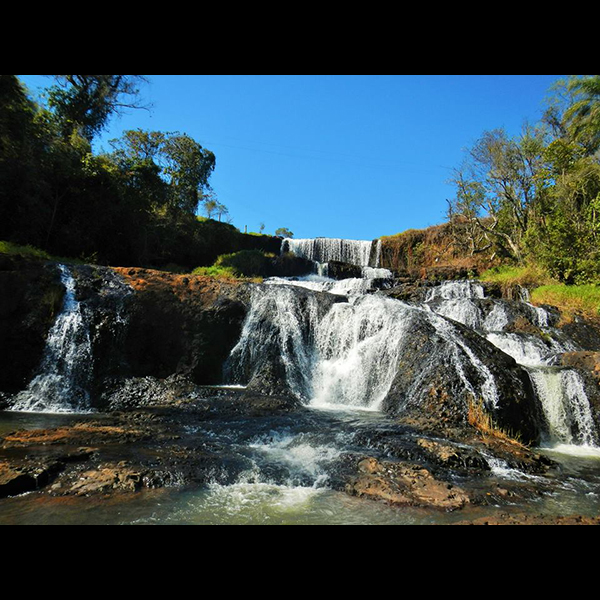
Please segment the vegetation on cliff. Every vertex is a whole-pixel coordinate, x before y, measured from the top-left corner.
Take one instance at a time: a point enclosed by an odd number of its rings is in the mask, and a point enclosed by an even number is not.
[[[485,280],[507,286],[520,285],[533,290],[531,298],[534,303],[558,305],[567,314],[576,312],[597,318],[600,310],[600,136],[600,75],[572,76],[556,84],[547,100],[547,108],[540,123],[525,125],[518,136],[510,137],[502,128],[485,132],[466,153],[465,160],[453,173],[454,197],[448,201],[447,221],[440,225],[382,238],[382,266],[416,275],[454,272],[462,277],[480,275]]]
[[[96,263],[163,267],[173,265],[191,269],[201,265],[211,265],[219,255],[249,249],[278,252],[280,240],[269,236],[246,236],[231,225],[212,219],[197,218],[202,206],[210,216],[222,217],[227,211],[216,199],[209,182],[216,165],[216,156],[185,134],[126,130],[121,138],[112,142],[112,152],[93,153],[92,142],[112,116],[124,106],[139,107],[139,76],[111,75],[56,75],[57,84],[48,90],[45,106],[33,101],[18,78],[13,75],[0,75],[0,239],[12,244],[34,247],[49,255],[73,257]]]
[[[464,163],[456,169],[452,179],[456,192],[454,199],[449,203],[449,222],[463,224],[453,232],[457,242],[468,248],[470,255],[485,253],[519,265],[532,264],[542,267],[550,276],[565,284],[588,284],[600,281],[600,137],[600,75],[587,76],[572,76],[556,84],[541,122],[524,126],[521,134],[513,138],[501,129],[485,132],[467,153]]]

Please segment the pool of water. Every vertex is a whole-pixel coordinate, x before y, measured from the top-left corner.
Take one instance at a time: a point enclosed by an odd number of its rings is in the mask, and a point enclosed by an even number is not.
[[[0,499],[0,525],[39,524],[176,525],[417,525],[452,524],[513,511],[517,513],[600,516],[600,456],[593,452],[583,453],[571,448],[543,449],[547,454],[560,463],[560,469],[539,481],[540,493],[524,506],[513,505],[470,507],[451,513],[439,511],[389,506],[383,503],[353,497],[329,487],[329,468],[342,452],[355,447],[358,433],[389,427],[389,423],[382,414],[366,411],[319,411],[310,411],[304,419],[285,417],[254,421],[250,429],[243,422],[209,422],[204,433],[220,443],[227,443],[247,461],[247,469],[230,485],[211,484],[200,489],[173,487],[108,498],[56,497],[34,492],[11,498]],[[58,427],[82,419],[81,415],[40,415],[24,413],[0,413],[0,437],[13,430]],[[535,477],[498,466],[491,475],[500,486],[522,480],[535,489],[538,482]]]

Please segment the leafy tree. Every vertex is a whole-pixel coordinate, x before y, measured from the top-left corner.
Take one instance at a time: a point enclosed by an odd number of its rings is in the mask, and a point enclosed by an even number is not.
[[[454,212],[476,226],[498,245],[500,250],[518,260],[522,258],[521,243],[536,208],[536,203],[546,184],[542,175],[544,140],[544,130],[526,127],[518,139],[510,139],[503,129],[486,132],[470,150],[463,166],[456,171],[453,181],[458,192],[451,207]]]
[[[215,156],[210,150],[205,150],[202,146],[187,135],[175,134],[166,136],[161,148],[161,155],[163,159],[163,174],[170,187],[170,205],[191,214],[196,214],[202,195],[202,191],[210,188],[208,181],[215,168],[216,162]]]
[[[283,228],[278,228],[275,232],[275,236],[277,236],[287,238],[291,238],[294,236],[293,232],[288,229],[289,228],[281,227]]]
[[[600,149],[600,74],[586,77],[572,77],[568,80],[567,88],[573,95],[571,104],[564,113],[563,118],[564,127],[573,140],[581,144],[591,156]]]
[[[120,140],[113,140],[111,144],[118,158],[125,163],[129,163],[133,168],[158,175],[166,186],[163,201],[170,209],[179,210],[195,215],[206,190],[210,190],[209,179],[216,166],[215,155],[188,136],[177,133],[150,132],[139,130],[125,131]]]
[[[142,108],[139,98],[139,84],[146,79],[140,75],[54,75],[57,85],[50,88],[48,92],[48,103],[50,108],[54,113],[59,123],[64,137],[69,138],[74,131],[79,131],[84,138],[90,141],[106,126],[110,116],[127,108]]]

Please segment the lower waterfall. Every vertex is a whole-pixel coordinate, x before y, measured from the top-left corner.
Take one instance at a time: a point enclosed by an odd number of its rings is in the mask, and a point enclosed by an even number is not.
[[[444,342],[446,353],[465,389],[475,397],[482,398],[491,408],[497,403],[497,392],[493,375],[461,337],[451,322],[424,308],[374,294],[361,293],[356,286],[346,302],[335,302],[328,308],[320,307],[318,294],[300,294],[296,287],[304,287],[304,281],[289,281],[286,286],[279,280],[254,288],[251,307],[240,340],[231,353],[226,370],[227,382],[245,385],[271,356],[280,356],[283,363],[290,390],[307,405],[325,407],[348,407],[379,410],[393,383],[406,342],[416,321],[427,322]],[[414,380],[426,386],[427,370]],[[466,374],[467,369],[477,372],[477,382],[469,379]],[[327,290],[330,283],[320,283]]]
[[[91,364],[91,342],[80,304],[75,297],[75,281],[66,265],[59,265],[61,281],[66,289],[62,309],[48,335],[43,358],[38,372],[27,388],[18,394],[11,410],[19,412],[41,412],[56,413],[85,412],[89,411],[89,397],[88,388]]]

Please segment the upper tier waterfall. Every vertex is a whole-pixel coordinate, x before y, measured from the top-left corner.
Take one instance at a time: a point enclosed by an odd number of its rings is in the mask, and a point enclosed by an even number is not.
[[[297,239],[288,238],[283,241],[282,252],[292,252],[297,256],[322,264],[332,261],[338,261],[362,267],[379,267],[379,263],[381,251],[381,241],[362,241],[331,238]]]

